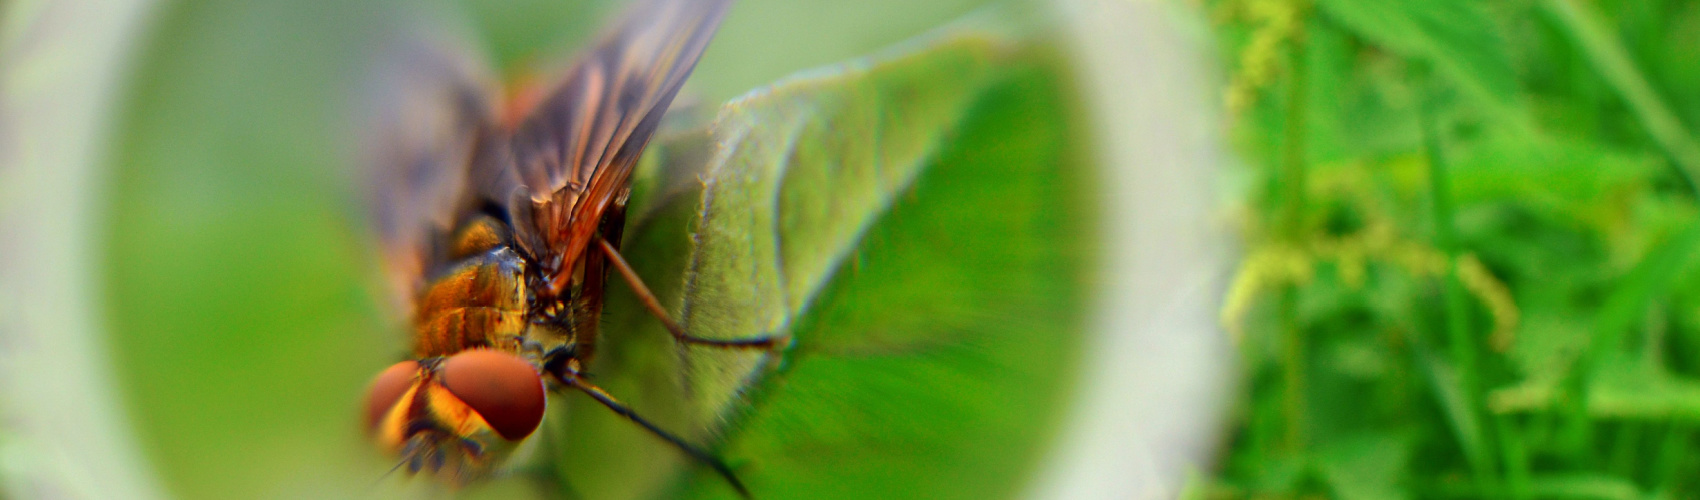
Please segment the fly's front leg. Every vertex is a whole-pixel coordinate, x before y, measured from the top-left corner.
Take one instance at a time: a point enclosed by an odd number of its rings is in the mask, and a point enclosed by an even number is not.
[[[598,237],[596,242],[616,269],[630,286],[639,300],[650,313],[659,320],[676,341],[687,344],[733,349],[773,349],[784,346],[789,343],[790,335],[780,335],[766,334],[758,336],[736,339],[713,339],[694,336],[689,334],[679,325],[670,318],[667,312],[636,273],[614,247],[605,239]]]
[[[637,414],[634,410],[583,377],[579,361],[575,358],[561,357],[545,366],[546,371],[558,381],[562,386],[571,387],[587,395],[616,414],[638,425],[651,434],[665,441],[694,460],[708,466],[724,479],[744,498],[750,498],[750,494],[744,484],[736,477],[731,468],[716,456],[703,449],[664,429]]]

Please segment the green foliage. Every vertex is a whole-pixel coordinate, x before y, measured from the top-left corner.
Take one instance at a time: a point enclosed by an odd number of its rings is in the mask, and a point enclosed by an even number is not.
[[[1481,3],[1468,0],[1397,0],[1393,1],[1317,0],[1317,9],[1350,32],[1403,57],[1427,62],[1482,102],[1506,112],[1520,111],[1522,98],[1511,61],[1499,34]]]
[[[697,440],[719,437],[721,451],[760,498],[983,498],[1008,496],[1021,487],[1061,409],[1081,336],[1091,199],[1083,196],[1085,171],[1073,145],[1069,98],[1050,49],[979,20],[875,56],[785,81],[726,104],[713,128],[714,153],[700,184],[674,189],[648,183],[636,211],[649,214],[627,239],[629,255],[658,295],[698,335],[731,339],[766,332],[789,333],[796,341],[776,366],[758,352],[673,347],[663,331],[616,286],[605,331],[607,353],[592,368],[609,389],[673,428],[696,429]],[[658,464],[678,457],[663,444],[582,398],[574,398],[560,448],[560,474],[570,490],[595,498],[731,498],[721,479],[696,464]],[[689,149],[690,136],[670,144]]]
[[[1691,498],[1699,494],[1700,443],[1692,432],[1700,393],[1700,218],[1692,177],[1693,126],[1700,118],[1691,98],[1700,93],[1685,46],[1700,18],[1700,4],[1655,0],[1610,3],[1498,1],[1225,0],[1210,3],[1231,58],[1270,50],[1268,11],[1291,10],[1296,28],[1283,27],[1272,79],[1262,71],[1236,71],[1233,90],[1257,80],[1254,104],[1241,110],[1235,136],[1263,190],[1247,193],[1242,219],[1249,254],[1222,316],[1239,333],[1249,381],[1225,462],[1205,498]]]

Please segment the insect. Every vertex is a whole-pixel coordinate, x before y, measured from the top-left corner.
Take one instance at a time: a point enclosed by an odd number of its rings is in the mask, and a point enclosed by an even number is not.
[[[498,107],[489,86],[452,58],[418,57],[398,63],[409,70],[380,91],[396,98],[378,120],[374,151],[373,217],[399,304],[411,316],[413,354],[376,376],[367,397],[365,423],[379,445],[398,456],[409,473],[431,473],[456,486],[491,474],[516,447],[539,428],[547,405],[546,391],[581,392],[712,468],[741,493],[748,493],[728,467],[709,453],[655,425],[586,379],[584,368],[595,352],[604,286],[612,270],[623,278],[678,342],[732,349],[771,349],[786,342],[780,335],[721,341],[691,336],[670,318],[619,253],[631,173],[664,114],[713,34],[731,0],[643,0],[571,66],[555,86],[541,94],[521,92]]]

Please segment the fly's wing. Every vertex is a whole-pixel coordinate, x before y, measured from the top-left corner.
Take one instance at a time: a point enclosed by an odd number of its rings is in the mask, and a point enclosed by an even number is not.
[[[551,284],[551,291],[558,296],[580,262],[604,214],[624,196],[633,166],[658,126],[660,119],[695,65],[722,18],[730,0],[642,0],[627,11],[626,17],[570,68],[561,85],[515,130],[510,149],[515,173],[525,188],[510,198],[509,207],[522,243],[539,261]]]
[[[496,134],[492,124],[494,85],[482,76],[480,61],[466,52],[455,51],[440,35],[437,39],[417,36],[401,36],[383,54],[365,100],[369,107],[365,153],[370,182],[368,200],[371,221],[380,237],[387,275],[392,283],[398,311],[408,312],[429,268],[442,257],[441,240],[466,211],[475,208],[477,187],[472,184],[480,169],[494,170],[492,155],[485,146]]]

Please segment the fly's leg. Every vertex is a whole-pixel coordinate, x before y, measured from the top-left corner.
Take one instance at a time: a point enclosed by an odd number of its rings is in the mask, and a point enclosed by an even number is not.
[[[747,499],[751,497],[746,487],[736,476],[730,467],[714,455],[663,429],[639,415],[633,410],[610,395],[606,391],[584,379],[578,369],[577,360],[566,360],[565,362],[551,363],[546,369],[563,384],[577,389],[612,411],[638,425],[656,437],[660,438],[695,460],[707,465],[726,480],[742,497]]]
[[[645,308],[662,323],[675,340],[681,343],[733,349],[771,349],[784,346],[789,340],[789,335],[765,335],[736,339],[713,339],[694,336],[685,332],[683,328],[671,319],[665,310],[636,273],[614,247],[605,239],[598,237],[597,243],[613,265],[627,282]]]

